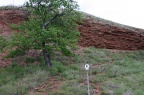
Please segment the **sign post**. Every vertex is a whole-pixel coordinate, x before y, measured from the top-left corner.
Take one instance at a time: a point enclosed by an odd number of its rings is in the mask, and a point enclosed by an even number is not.
[[[88,73],[89,69],[89,64],[87,64],[86,63],[85,68],[87,72],[87,78],[88,90],[88,95],[90,95],[90,91],[89,87],[90,87],[89,81],[89,77]]]

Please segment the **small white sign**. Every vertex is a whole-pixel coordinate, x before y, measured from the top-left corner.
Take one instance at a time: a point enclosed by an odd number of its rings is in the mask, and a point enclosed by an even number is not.
[[[89,64],[86,64],[85,67],[86,70],[89,70]]]

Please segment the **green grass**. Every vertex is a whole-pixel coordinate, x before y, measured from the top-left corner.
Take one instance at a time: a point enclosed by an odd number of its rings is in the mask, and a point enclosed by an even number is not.
[[[13,63],[10,67],[2,68],[0,68],[0,95],[23,95],[27,93],[30,89],[33,89],[40,84],[46,81],[49,77],[50,76],[48,71],[46,69],[42,69],[43,67],[32,65],[27,67],[21,66],[16,63]]]
[[[32,58],[27,58],[26,60],[27,66],[21,66],[16,63],[14,63],[9,67],[4,68],[0,68],[0,95],[30,95],[29,91],[34,89],[44,83],[48,81],[50,77],[56,77],[55,83],[56,82],[61,82],[61,84],[59,88],[55,89],[55,91],[52,91],[48,88],[51,88],[51,85],[48,85],[48,87],[44,88],[45,93],[46,92],[50,95],[87,95],[86,74],[86,70],[85,72],[84,66],[86,63],[90,64],[89,76],[90,78],[90,87],[91,95],[96,95],[96,92],[93,92],[98,88],[96,88],[99,83],[101,95],[144,95],[143,89],[144,87],[144,51],[124,51],[112,52],[113,50],[100,49],[92,48],[85,48],[82,53],[78,54],[73,57],[66,57],[59,55],[58,54],[52,57],[52,61],[54,67],[46,69],[44,65],[44,60],[43,62],[42,60],[40,65],[33,65],[32,62],[35,60]],[[36,95],[42,95],[42,92],[38,92],[38,94],[33,94]],[[31,64],[28,64],[29,61]]]

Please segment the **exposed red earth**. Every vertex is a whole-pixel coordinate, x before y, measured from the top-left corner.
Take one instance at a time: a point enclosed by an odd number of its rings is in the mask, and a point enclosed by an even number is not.
[[[113,25],[105,23],[102,23],[98,21],[93,19],[93,18],[89,16],[88,19],[84,19],[83,21],[84,22],[80,24],[79,29],[81,37],[80,36],[79,43],[80,45],[86,47],[93,46],[97,48],[113,49],[124,50],[143,50],[144,48],[144,30],[140,29],[132,28],[127,29],[123,27],[118,27],[118,25]]]
[[[132,28],[127,28],[116,25],[110,23],[106,23],[99,19],[94,19],[90,16],[87,16],[83,21],[82,23],[79,23],[79,28],[80,34],[79,45],[82,47],[86,47],[93,46],[97,48],[113,49],[124,50],[143,50],[144,48],[144,30],[130,27]],[[17,9],[0,9],[0,35],[9,37],[11,34],[13,30],[8,25],[14,23],[17,24],[28,19],[27,12],[23,10]],[[2,57],[6,55],[6,53],[1,54],[0,52],[0,67],[7,66],[11,63],[11,59],[6,59],[2,60]]]
[[[0,9],[0,35],[8,37],[11,35],[13,30],[8,26],[11,24],[17,24],[21,22],[22,21],[28,20],[27,19],[27,17],[26,12],[18,9],[10,9],[12,10],[8,9]],[[5,53],[0,53],[0,67],[9,66],[11,63],[11,59],[10,58],[8,59],[3,59],[3,57],[7,54],[7,50]]]

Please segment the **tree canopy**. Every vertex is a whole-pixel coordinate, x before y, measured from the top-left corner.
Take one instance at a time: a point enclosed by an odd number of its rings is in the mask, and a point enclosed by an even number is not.
[[[78,41],[79,33],[77,30],[77,26],[76,21],[80,21],[81,19],[80,13],[77,10],[79,6],[78,5],[76,1],[72,0],[29,0],[29,1],[25,3],[25,5],[30,14],[29,20],[22,23],[18,25],[12,25],[12,27],[21,31],[20,33],[16,33],[12,36],[10,41],[8,42],[10,47],[13,49],[11,50],[17,50],[26,51],[32,49],[38,50],[42,50],[45,61],[46,66],[50,67],[52,65],[50,59],[50,54],[55,52],[56,51],[60,51],[65,55],[70,55],[71,53],[71,51],[67,48],[76,45],[77,41]]]

